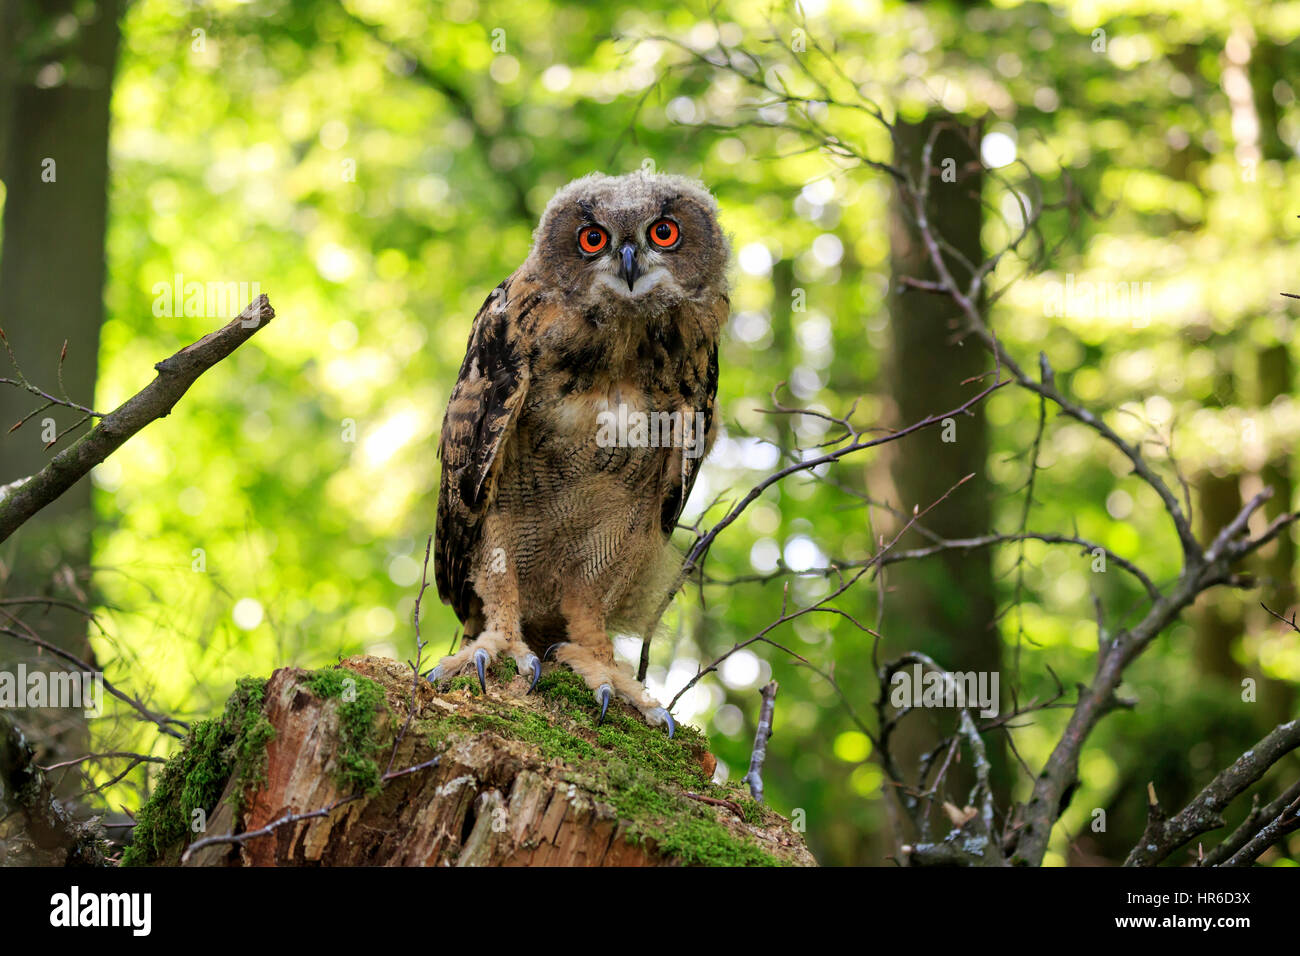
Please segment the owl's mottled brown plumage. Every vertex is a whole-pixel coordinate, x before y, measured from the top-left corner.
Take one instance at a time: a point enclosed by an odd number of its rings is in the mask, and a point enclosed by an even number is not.
[[[508,652],[526,675],[539,673],[538,656],[547,653],[582,675],[603,702],[613,690],[657,723],[669,718],[638,682],[614,664],[608,629],[630,634],[641,630],[675,567],[668,542],[715,433],[714,406],[718,375],[718,336],[729,311],[725,277],[729,249],[708,191],[688,179],[639,173],[621,177],[589,176],[569,184],[547,205],[526,262],[488,296],[473,325],[466,356],[448,406],[440,443],[442,478],[438,504],[435,571],[439,593],[465,624],[468,644],[439,664],[434,680]],[[625,421],[660,412],[649,432],[611,430],[621,410]],[[602,233],[605,245],[593,253],[582,244]]]

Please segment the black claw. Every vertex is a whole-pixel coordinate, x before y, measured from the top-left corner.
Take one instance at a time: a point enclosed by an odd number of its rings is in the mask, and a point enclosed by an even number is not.
[[[541,661],[533,655],[532,660],[532,679],[527,693],[532,693],[540,678],[542,671]]]
[[[486,695],[485,667],[488,657],[486,651],[482,650],[475,651],[474,660],[478,676],[483,694]]]
[[[598,726],[602,725],[611,697],[611,689],[606,685],[602,685],[598,691],[598,698],[601,703],[601,712],[596,724]]]
[[[543,660],[549,660],[552,652],[553,651],[570,642],[562,641],[549,645],[543,655]]]

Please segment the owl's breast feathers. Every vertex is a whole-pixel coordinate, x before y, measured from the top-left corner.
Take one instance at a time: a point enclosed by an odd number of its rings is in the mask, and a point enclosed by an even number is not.
[[[729,307],[725,294],[687,301],[661,316],[628,321],[566,306],[562,292],[545,288],[536,275],[521,270],[493,290],[475,317],[466,354],[446,412],[439,445],[442,470],[437,516],[435,578],[440,596],[465,621],[474,610],[473,562],[479,548],[483,521],[494,504],[505,444],[522,422],[534,443],[545,443],[548,437],[572,443],[596,442],[595,420],[571,414],[574,407],[606,408],[626,396],[649,411],[678,412],[692,424],[702,423],[704,434],[691,455],[679,446],[655,450],[662,469],[658,500],[644,502],[657,510],[662,535],[671,536],[714,434],[714,407],[718,377],[717,339]]]

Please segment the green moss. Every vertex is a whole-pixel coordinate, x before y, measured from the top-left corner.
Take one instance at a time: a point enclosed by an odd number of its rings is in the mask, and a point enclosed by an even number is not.
[[[245,706],[242,719],[231,750],[234,761],[234,773],[243,786],[236,792],[236,814],[243,811],[242,803],[245,790],[250,786],[256,787],[266,782],[267,746],[276,736],[276,731],[264,712],[265,679],[244,678],[237,681],[236,697],[244,695]]]
[[[265,679],[244,678],[237,682],[236,689],[227,702],[222,717],[194,723],[181,751],[167,761],[151,799],[139,810],[132,843],[121,859],[124,866],[147,864],[176,857],[192,835],[190,827],[195,809],[210,815],[232,775],[243,784],[236,791],[236,813],[241,812],[244,787],[265,781],[266,746],[276,733],[263,712]]]
[[[614,769],[607,795],[621,816],[632,821],[631,839],[638,844],[650,843],[659,852],[690,864],[710,866],[779,866],[779,861],[756,846],[732,834],[697,802],[663,789],[655,781],[628,767]]]
[[[305,682],[315,695],[323,700],[338,700],[342,746],[339,751],[339,783],[350,792],[373,793],[379,791],[381,771],[375,756],[385,745],[375,724],[385,699],[383,687],[373,680],[349,670],[337,667],[318,670],[308,675]]]
[[[562,705],[567,705],[570,717],[577,718],[590,711],[589,725],[593,726],[596,715],[593,693],[576,673],[557,668],[546,674],[539,680],[536,690],[543,698]]]
[[[481,691],[476,675],[461,675],[452,679],[448,685],[448,692],[464,690],[474,696],[480,695]]]
[[[502,684],[507,683],[518,675],[518,668],[514,660],[508,656],[492,661],[485,669],[485,676],[492,684]],[[481,696],[481,688],[476,671],[471,669],[469,673],[457,675],[445,683],[446,692],[465,691],[474,696]]]
[[[492,705],[491,712],[439,717],[424,724],[420,730],[434,743],[456,735],[486,732],[536,745],[545,757],[562,759],[572,768],[570,779],[612,805],[620,817],[629,822],[629,840],[690,864],[716,866],[778,865],[780,861],[725,828],[710,807],[683,795],[688,791],[732,799],[741,805],[748,823],[762,823],[762,811],[754,801],[738,800],[735,791],[712,785],[696,759],[707,743],[695,730],[682,726],[671,740],[662,728],[649,727],[639,718],[612,707],[603,724],[597,728],[598,709],[591,691],[579,676],[558,668],[540,679],[537,690],[554,712],[548,715],[520,708]]]
[[[475,716],[470,722],[473,729],[495,731],[501,736],[537,744],[545,757],[570,761],[580,761],[594,758],[597,754],[596,749],[584,739],[550,723],[542,715],[532,712],[519,711],[511,713]]]
[[[760,825],[764,822],[762,809],[754,798],[741,798],[734,801],[740,806],[743,812],[743,819],[748,823],[754,825]]]

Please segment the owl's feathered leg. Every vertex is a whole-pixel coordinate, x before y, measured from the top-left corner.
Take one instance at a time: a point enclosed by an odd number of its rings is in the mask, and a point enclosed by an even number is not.
[[[541,674],[541,662],[524,641],[522,635],[517,581],[504,558],[500,563],[489,561],[479,574],[476,589],[482,601],[484,626],[478,635],[456,653],[443,658],[428,674],[428,680],[432,683],[454,676],[473,664],[482,688],[486,694],[486,666],[501,653],[508,653],[515,660],[519,674],[530,677],[529,693],[533,690]]]
[[[566,591],[560,609],[567,622],[569,640],[547,650],[547,656],[567,666],[589,685],[601,707],[599,722],[603,720],[611,698],[615,694],[635,707],[651,726],[667,725],[670,737],[675,733],[675,723],[670,715],[627,670],[615,663],[612,643],[606,631],[600,602],[578,590]]]

